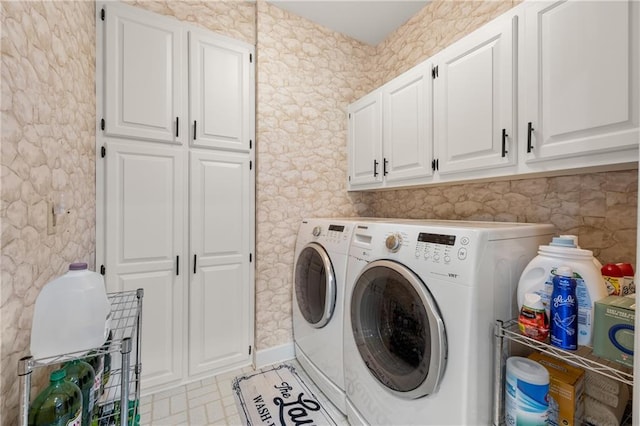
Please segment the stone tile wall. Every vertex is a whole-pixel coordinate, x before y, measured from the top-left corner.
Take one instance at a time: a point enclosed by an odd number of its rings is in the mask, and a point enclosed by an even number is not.
[[[1,162],[1,234],[0,339],[0,424],[17,425],[18,382],[17,377],[18,359],[28,353],[31,321],[35,299],[44,284],[65,272],[70,262],[83,261],[94,267],[95,245],[95,25],[93,2],[0,2],[2,16],[1,39]],[[47,200],[58,199],[63,193],[68,211],[61,220],[56,235],[47,235]]]

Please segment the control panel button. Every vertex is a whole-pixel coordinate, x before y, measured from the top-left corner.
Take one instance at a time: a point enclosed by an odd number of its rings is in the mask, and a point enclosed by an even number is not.
[[[462,260],[466,259],[467,255],[467,249],[465,248],[460,248],[458,251],[458,257],[461,261]]]
[[[321,227],[319,226],[315,226],[312,231],[312,235],[316,237],[320,236],[321,232]]]
[[[452,259],[448,256],[445,256],[444,259],[445,263],[449,263],[451,260]]]
[[[468,237],[463,237],[460,239],[460,243],[463,245],[468,245],[470,241]]]

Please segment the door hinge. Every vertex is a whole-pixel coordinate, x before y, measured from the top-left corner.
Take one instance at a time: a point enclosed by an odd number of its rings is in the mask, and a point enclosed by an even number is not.
[[[100,274],[104,276],[106,273],[106,269],[104,265],[101,265],[100,268]]]
[[[434,79],[438,77],[439,76],[438,71],[438,67],[437,65],[432,67],[432,78]]]
[[[250,344],[249,347],[248,352],[250,356],[252,352],[252,347]]]
[[[103,130],[104,132],[105,128],[105,124],[106,125],[104,117],[103,119],[102,117],[100,125],[102,131]]]
[[[106,150],[105,146],[102,146],[101,149],[101,158],[104,158],[106,155]]]
[[[105,10],[103,7],[101,10],[101,15],[100,13],[101,19],[103,22],[105,19]]]

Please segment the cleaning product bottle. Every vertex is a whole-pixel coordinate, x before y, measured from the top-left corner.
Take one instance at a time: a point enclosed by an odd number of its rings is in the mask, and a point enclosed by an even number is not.
[[[93,415],[94,406],[96,399],[94,392],[95,374],[93,367],[85,361],[79,359],[75,359],[64,364],[64,369],[66,373],[66,380],[75,384],[81,389],[83,405],[82,414],[82,426],[90,426]]]
[[[548,370],[540,364],[527,358],[512,356],[507,359],[505,379],[505,421],[507,425],[547,426],[549,407],[548,397],[550,378]]]
[[[549,321],[546,313],[545,308],[539,295],[534,293],[527,293],[525,296],[518,320],[519,328],[520,332],[524,335],[539,341],[546,341],[549,333]]]
[[[624,284],[624,274],[618,265],[610,263],[605,265],[601,268],[601,272],[606,284],[608,293],[610,295],[614,295],[618,296],[622,295]]]
[[[80,388],[73,383],[65,380],[66,374],[65,370],[61,369],[53,371],[50,375],[50,384],[35,399],[30,405],[28,422],[29,426],[80,426],[82,421],[82,394]]]
[[[517,291],[517,298],[518,310],[522,307],[525,294],[530,293],[538,294],[541,298],[548,315],[550,314],[550,298],[553,288],[553,280],[557,268],[562,265],[569,266],[573,271],[576,282],[576,294],[578,306],[578,345],[592,345],[594,310],[595,301],[602,299],[608,295],[605,283],[600,271],[596,266],[592,251],[576,248],[572,240],[554,237],[551,244],[539,246],[538,255],[524,268],[519,281]]]
[[[576,350],[578,341],[578,332],[577,328],[578,320],[578,310],[576,292],[576,282],[573,276],[573,272],[571,268],[566,266],[561,266],[556,269],[555,277],[553,279],[553,289],[550,310],[551,322],[550,331],[551,329],[550,343],[562,349],[571,350]]]

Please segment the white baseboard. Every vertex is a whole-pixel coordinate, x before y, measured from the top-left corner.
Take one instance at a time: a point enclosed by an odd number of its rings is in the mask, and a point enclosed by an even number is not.
[[[290,360],[295,358],[295,353],[294,342],[289,343],[257,351],[255,359],[256,368],[261,368],[273,364]]]

